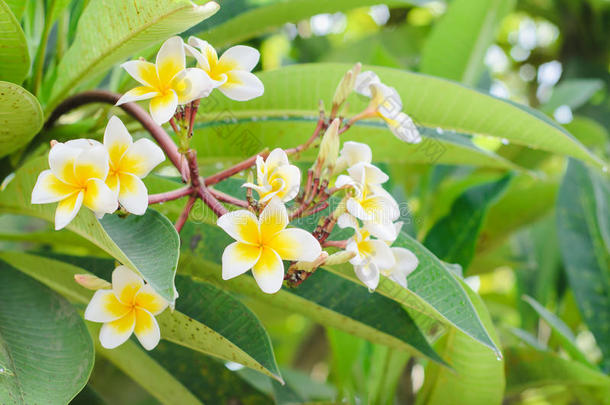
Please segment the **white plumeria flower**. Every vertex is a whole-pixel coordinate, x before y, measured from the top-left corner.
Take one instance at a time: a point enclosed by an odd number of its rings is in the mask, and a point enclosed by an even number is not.
[[[251,47],[240,45],[228,48],[219,59],[216,51],[208,42],[195,37],[189,37],[188,44],[185,44],[186,51],[197,60],[197,67],[205,71],[214,83],[214,87],[218,89],[231,99],[238,101],[246,101],[261,96],[264,92],[264,85],[251,71],[258,63],[260,56],[259,51]]]
[[[284,266],[282,260],[303,261],[312,262],[321,255],[321,247],[318,241],[309,233],[304,230],[295,228],[285,229],[289,221],[285,206],[276,196],[267,205],[262,212],[258,220],[252,212],[245,210],[240,210],[227,213],[218,219],[217,224],[237,241],[225,247],[222,258],[222,277],[226,280],[236,277],[251,269],[254,277],[261,290],[266,293],[274,293],[281,289],[284,277]]]
[[[392,247],[390,248],[395,260],[395,265],[389,268],[384,268],[380,269],[381,274],[382,274],[407,289],[407,276],[415,270],[419,263],[418,259],[413,252],[405,248],[399,247]]]
[[[339,219],[338,224],[342,227],[353,227],[355,231],[354,236],[347,241],[346,251],[354,253],[354,257],[349,261],[354,267],[355,272],[357,276],[369,289],[374,290],[378,285],[380,277],[380,269],[392,269],[396,264],[396,260],[389,246],[383,240],[371,239],[370,234],[366,229],[360,229],[356,220],[349,215],[343,214]]]
[[[109,171],[108,154],[103,145],[96,141],[83,139],[78,139],[62,143],[58,143],[53,146],[48,157],[50,169],[41,172],[33,189],[31,199],[32,204],[42,204],[58,202],[55,217],[55,230],[63,229],[78,213],[83,204],[90,209],[100,218],[106,213],[112,213],[117,209],[118,205],[115,195],[105,183]]]
[[[261,203],[268,201],[275,196],[286,202],[295,198],[299,191],[301,179],[301,174],[299,168],[289,163],[288,158],[284,150],[280,148],[275,148],[264,161],[262,157],[258,156],[256,160],[257,172],[257,184],[249,183],[243,184],[243,187],[251,188],[257,191]]]
[[[150,99],[150,113],[155,122],[161,125],[171,119],[179,105],[184,105],[196,99],[207,96],[213,88],[213,82],[203,70],[195,68],[186,68],[185,53],[183,40],[175,35],[164,42],[157,55],[155,64],[146,61],[136,60],[126,62],[121,65],[130,75],[142,85],[129,91],[120,98],[116,105],[137,101]]]
[[[138,215],[143,215],[146,211],[148,204],[148,191],[141,179],[148,175],[152,169],[165,160],[162,149],[149,139],[140,139],[134,142],[126,127],[118,117],[112,115],[106,127],[103,141],[109,156],[109,172],[106,183],[115,194],[119,202],[128,212]]]
[[[355,88],[356,92],[367,97],[372,98],[368,108],[372,114],[381,118],[385,121],[392,132],[397,138],[405,142],[412,143],[419,143],[421,140],[421,136],[412,120],[408,115],[401,111],[403,107],[401,98],[395,88],[383,84],[377,75],[371,71],[366,71],[359,74],[356,79]]]
[[[160,330],[155,316],[164,311],[168,304],[161,296],[154,291],[150,285],[144,283],[142,278],[125,266],[119,266],[112,272],[112,289],[99,290],[94,294],[85,311],[84,318],[90,321],[104,323],[100,331],[99,337],[101,345],[105,348],[110,349],[115,348],[124,343],[134,333],[142,345],[147,350],[152,350],[160,341]]]

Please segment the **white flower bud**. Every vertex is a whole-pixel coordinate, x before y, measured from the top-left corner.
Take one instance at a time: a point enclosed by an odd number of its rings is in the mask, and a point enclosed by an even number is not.
[[[333,106],[338,106],[344,103],[347,98],[353,90],[356,80],[356,78],[359,74],[361,70],[362,66],[359,62],[351,70],[347,71],[341,80],[336,89],[333,99]]]

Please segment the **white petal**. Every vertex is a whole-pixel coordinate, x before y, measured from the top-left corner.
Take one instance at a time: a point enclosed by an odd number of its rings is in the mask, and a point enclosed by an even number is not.
[[[238,101],[247,101],[260,96],[264,93],[264,85],[257,76],[249,72],[243,71],[231,71],[226,74],[228,78],[226,83],[219,87],[219,90],[223,92],[228,98]]]
[[[157,69],[155,64],[145,61],[136,60],[132,61],[129,61],[122,64],[121,67],[125,69],[127,73],[144,86],[154,88],[159,88],[159,80],[157,74]]]
[[[401,111],[403,107],[401,98],[396,89],[381,83],[370,85],[372,96],[371,105],[376,108],[379,114],[385,117],[395,119]]]
[[[56,210],[55,217],[55,229],[58,230],[62,229],[72,221],[79,211],[82,205],[84,196],[84,191],[80,191],[61,201],[59,203]]]
[[[174,78],[171,85],[178,97],[178,103],[182,105],[190,102],[194,100],[208,96],[215,86],[213,82],[204,70],[197,68],[188,68],[178,73]]]
[[[109,214],[114,212],[118,207],[118,202],[116,198],[116,194],[108,187],[104,181],[96,178],[91,178],[86,183],[86,188],[84,195],[83,204],[90,209],[100,217],[107,213]]]
[[[253,268],[253,275],[257,283],[263,292],[270,294],[274,293],[280,290],[284,279],[284,268],[283,263],[279,255],[273,249],[263,248],[260,258]]]
[[[380,240],[371,240],[370,242],[374,250],[372,259],[377,266],[382,269],[387,269],[391,268],[395,265],[396,261],[392,252],[390,248],[387,244]]]
[[[400,232],[403,222],[399,222],[393,223],[389,222],[377,223],[370,221],[364,223],[364,227],[371,235],[376,237],[386,242],[391,243],[397,238]]]
[[[172,117],[176,111],[178,104],[178,96],[173,90],[169,90],[165,95],[160,95],[152,98],[149,107],[151,115],[153,119],[157,124],[161,125],[169,121]]]
[[[375,185],[385,183],[390,177],[380,169],[374,165],[362,162],[352,166],[348,170],[348,172],[351,177],[356,180],[360,180],[360,182],[366,185]]]
[[[405,142],[414,144],[421,142],[421,136],[417,128],[410,117],[401,111],[396,118],[390,120],[386,120],[393,134],[399,139]]]
[[[137,274],[126,266],[119,266],[112,272],[112,286],[114,294],[115,294],[120,302],[126,305],[134,305],[136,295],[144,285],[143,279]]]
[[[78,139],[73,139],[68,141],[64,143],[64,145],[69,147],[84,150],[88,150],[98,146],[99,146],[103,145],[99,141],[91,139],[85,139],[82,138]]]
[[[193,46],[185,43],[184,45],[186,54],[195,58],[197,62],[197,66],[205,71],[209,71],[210,67],[206,57],[204,56],[202,52],[197,49]],[[193,39],[201,41],[198,38],[192,37],[189,40],[190,43],[192,38]]]
[[[153,315],[157,315],[164,311],[167,306],[169,305],[167,301],[157,293],[150,285],[151,284],[146,284],[141,288],[136,295],[135,301],[135,305],[148,311]],[[175,294],[176,298],[179,294]]]
[[[371,93],[370,86],[375,83],[381,83],[380,79],[374,72],[370,71],[364,71],[357,75],[355,82],[354,90],[358,93],[367,97],[372,97]]]
[[[337,178],[336,182],[335,180],[335,186],[340,188],[343,187],[348,186],[353,187],[359,194],[362,190],[362,184],[358,182],[353,178],[351,176],[345,175],[340,175]]]
[[[367,220],[373,220],[373,215],[365,210],[363,206],[361,205],[359,201],[354,198],[350,198],[347,200],[346,207],[348,213],[359,219],[366,221]]]
[[[160,329],[154,316],[146,310],[138,307],[135,311],[135,325],[134,332],[141,345],[147,350],[151,350],[156,347],[160,340]]]
[[[94,146],[89,149],[83,150],[79,153],[74,162],[74,177],[76,181],[80,186],[84,186],[89,179],[99,179],[103,181],[106,179],[109,169],[109,157],[108,152],[102,144],[97,146]]]
[[[340,157],[346,160],[348,166],[352,166],[356,164],[361,162],[368,163],[372,163],[372,152],[370,147],[366,144],[352,141],[348,141],[343,144],[343,147],[340,153]]]
[[[337,225],[342,228],[350,228],[357,229],[358,227],[358,223],[355,217],[349,214],[349,213],[345,213],[341,215],[340,215],[337,222]]]
[[[234,242],[226,247],[222,256],[222,276],[224,280],[231,279],[244,273],[253,267],[258,261],[262,251],[260,247],[239,242]]]
[[[239,70],[251,71],[257,64],[260,58],[260,54],[258,50],[248,46],[238,45],[230,48],[226,50],[220,58],[219,62],[226,62],[230,64],[232,63],[236,64]]]
[[[126,103],[140,101],[150,99],[155,97],[159,95],[159,92],[149,87],[140,86],[132,89],[127,92],[117,101],[116,106],[122,105]]]
[[[411,251],[405,248],[397,247],[392,247],[391,250],[394,255],[396,263],[394,269],[402,274],[406,276],[415,270],[419,264],[419,261],[416,255]]]
[[[322,250],[318,240],[310,233],[302,229],[294,228],[281,230],[272,240],[268,242],[265,246],[274,249],[283,260],[305,261],[310,262],[318,258]]]
[[[210,69],[210,65],[209,61],[210,59],[215,63],[219,60],[215,48],[206,41],[193,36],[190,36],[188,42],[188,44],[192,47],[200,48],[199,49],[203,58],[200,62],[197,58],[199,64],[202,69],[209,71]]]
[[[103,143],[108,152],[111,166],[116,167],[124,153],[132,143],[132,138],[122,121],[117,116],[112,116],[109,120],[104,132]]]
[[[283,185],[277,195],[285,202],[289,201],[295,198],[300,189],[301,175],[299,168],[293,165],[286,165],[277,168],[269,177],[269,178],[272,183],[278,179],[282,179]]]
[[[166,159],[162,149],[152,141],[146,138],[142,138],[133,143],[127,150],[123,156],[120,167],[122,172],[126,172],[141,178],[145,177],[158,165]]]
[[[110,322],[104,324],[100,331],[99,337],[101,345],[105,348],[110,349],[116,348],[125,342],[130,337],[134,330],[135,326],[135,311],[132,310],[125,316],[117,320]]]
[[[123,317],[131,310],[131,308],[119,302],[112,290],[97,290],[91,299],[84,313],[84,319],[95,322],[110,322]]]
[[[176,75],[181,71],[185,69],[185,53],[183,40],[177,35],[166,40],[161,47],[156,58],[156,67],[159,79],[161,84],[169,84]]]
[[[82,151],[82,149],[70,146],[62,143],[59,143],[51,148],[48,158],[50,169],[55,176],[60,180],[68,184],[76,185],[77,181],[74,175],[74,165],[76,158]]]
[[[217,225],[230,235],[234,239],[241,242],[259,245],[259,227],[258,220],[254,214],[247,210],[238,210],[236,211],[229,212],[218,218]]]
[[[137,176],[127,173],[120,173],[120,189],[118,199],[119,203],[129,212],[136,215],[142,215],[145,213],[148,206],[148,194],[147,189],[143,182]]]
[[[279,198],[273,197],[263,210],[259,219],[261,236],[263,243],[272,239],[277,233],[285,228],[289,222],[289,219],[286,208]]]
[[[378,268],[375,263],[371,262],[363,265],[358,265],[354,266],[355,273],[360,281],[362,281],[369,289],[374,290],[378,286],[380,275]]]
[[[62,200],[79,191],[79,189],[65,183],[60,180],[49,170],[45,170],[39,174],[37,181],[32,191],[31,200],[31,204],[41,204],[57,202]]]
[[[289,165],[289,161],[286,153],[282,148],[277,148],[272,150],[265,160],[265,165],[268,171],[270,172],[276,169],[281,166]]]

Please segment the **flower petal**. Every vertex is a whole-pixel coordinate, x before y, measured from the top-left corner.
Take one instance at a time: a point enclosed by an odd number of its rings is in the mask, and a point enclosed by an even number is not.
[[[237,69],[250,72],[257,64],[260,58],[260,54],[258,50],[248,46],[238,45],[227,49],[219,59],[219,63],[224,63],[235,64]]]
[[[417,128],[411,118],[407,114],[400,112],[395,118],[391,119],[383,117],[393,134],[399,139],[405,142],[410,143],[417,143],[421,142],[421,136]]]
[[[392,247],[391,250],[394,255],[396,263],[394,267],[395,270],[406,276],[415,270],[419,264],[419,261],[416,255],[411,251],[405,248],[399,247]]]
[[[359,219],[366,221],[367,220],[373,220],[373,215],[366,210],[363,206],[360,201],[355,198],[349,198],[346,203],[346,208],[348,213]],[[371,205],[369,204],[367,208],[371,209]]]
[[[193,46],[189,44],[184,44],[185,50],[185,55],[191,56],[195,58],[197,62],[197,67],[207,72],[206,73],[210,71],[210,67],[207,59],[201,51],[197,49]],[[190,37],[193,38],[195,37]],[[197,39],[199,38],[194,38]],[[190,43],[190,38],[189,41]]]
[[[397,222],[395,223],[387,222],[378,223],[371,221],[369,222],[365,222],[364,227],[371,235],[386,242],[391,243],[397,238],[401,228],[404,222]]]
[[[83,204],[90,209],[100,217],[107,213],[109,214],[114,212],[118,208],[118,204],[115,193],[108,187],[104,181],[96,178],[91,178],[86,183],[86,189],[84,195]]]
[[[109,170],[109,157],[106,148],[102,145],[97,145],[88,149],[82,150],[80,154],[76,157],[74,164],[74,173],[75,179],[78,185],[85,186],[85,185],[89,179],[97,179],[105,181]]]
[[[185,53],[183,40],[177,35],[166,40],[161,47],[156,58],[156,68],[161,85],[169,84],[176,75],[181,71],[185,69]]]
[[[286,152],[281,148],[276,148],[270,152],[266,159],[265,158],[264,164],[268,172],[270,172],[282,166],[289,165],[289,161]],[[258,159],[257,162],[258,164]]]
[[[149,312],[141,308],[135,308],[135,325],[134,332],[141,345],[147,350],[151,350],[156,347],[160,340],[160,329],[154,316]]]
[[[171,86],[178,96],[178,104],[186,104],[194,100],[208,96],[215,86],[213,82],[204,70],[197,68],[188,68],[178,73],[172,81]]]
[[[349,174],[353,179],[366,185],[375,185],[385,183],[389,178],[389,176],[376,166],[362,162],[354,165],[349,168],[348,171]]]
[[[263,210],[259,218],[262,243],[265,244],[269,241],[274,238],[277,233],[285,228],[289,222],[289,220],[286,208],[279,198],[273,197]]]
[[[367,97],[372,97],[370,86],[375,83],[381,83],[380,79],[374,72],[370,71],[364,71],[357,75],[355,82],[354,90],[358,93]]]
[[[253,267],[259,259],[262,249],[258,246],[247,244],[240,242],[233,242],[225,248],[222,257],[222,276],[224,280],[231,279],[244,273]]]
[[[227,77],[227,81],[219,87],[219,90],[225,94],[229,98],[238,101],[247,101],[260,96],[264,93],[264,85],[257,76],[249,72],[243,71],[230,71],[226,73]]]
[[[118,199],[118,197],[120,189],[120,181],[119,174],[115,172],[110,174],[109,174],[107,178],[106,179],[106,184],[113,193],[115,195],[115,199],[119,200]]]
[[[146,87],[157,89],[159,88],[159,79],[157,73],[157,69],[155,64],[146,61],[136,60],[132,60],[134,61],[129,61],[122,64],[121,67],[125,69],[129,75]]]
[[[136,295],[135,301],[135,305],[146,310],[152,314],[157,315],[164,311],[167,306],[168,306],[168,302],[162,297],[148,284],[146,284],[140,289]]]
[[[110,322],[123,317],[131,310],[131,307],[122,304],[118,300],[112,290],[97,290],[91,299],[84,313],[84,319],[95,322]]]
[[[363,282],[370,290],[374,290],[378,285],[380,277],[380,273],[376,264],[372,262],[362,265],[358,265],[354,266],[355,273],[359,280]]]
[[[103,143],[108,152],[110,167],[117,170],[121,158],[133,142],[131,136],[122,121],[117,116],[112,116],[109,120],[104,132]]]
[[[168,90],[165,94],[161,94],[151,99],[149,108],[151,115],[153,119],[157,124],[161,125],[169,121],[172,117],[176,111],[178,104],[178,95],[172,90]]]
[[[141,178],[146,176],[158,165],[166,159],[162,149],[150,139],[142,138],[133,143],[126,151],[122,158],[120,166],[120,171],[124,173],[129,173]]]
[[[137,177],[128,173],[119,173],[119,179],[120,189],[118,197],[118,202],[129,212],[136,215],[142,215],[146,212],[148,205],[148,192],[146,187],[142,181]]]
[[[381,269],[385,269],[392,268],[396,263],[394,256],[389,246],[384,242],[380,240],[370,240],[369,242],[373,249],[372,255],[374,263]]]
[[[340,153],[340,159],[344,159],[349,167],[361,162],[368,163],[370,164],[372,161],[372,152],[370,147],[366,144],[352,141],[348,141],[344,143]]]
[[[278,167],[270,177],[270,181],[273,181],[275,177],[283,180],[283,185],[277,194],[284,202],[290,201],[296,197],[300,189],[301,175],[299,168],[293,165],[287,165]]]
[[[337,221],[337,225],[341,228],[349,228],[358,229],[358,222],[354,216],[348,213],[343,213],[345,214],[340,215]]]
[[[51,148],[48,158],[50,169],[55,176],[60,180],[71,185],[79,185],[74,174],[74,165],[76,158],[82,151],[82,149],[70,146],[62,143],[59,143]]]
[[[130,337],[134,330],[136,321],[135,312],[133,309],[120,319],[104,324],[100,331],[99,337],[102,347],[109,349],[112,349],[117,347],[124,343]]]
[[[31,202],[33,204],[43,204],[56,202],[62,200],[79,191],[79,189],[65,183],[60,180],[53,174],[51,170],[45,170],[39,174],[37,181],[32,191]]]
[[[259,245],[259,225],[256,216],[248,210],[239,210],[230,212],[218,218],[217,225],[230,235],[231,237],[240,242],[251,244]]]
[[[372,95],[371,106],[375,108],[381,116],[388,118],[396,118],[401,111],[403,106],[401,98],[396,89],[381,83],[377,83],[370,86]]]
[[[260,258],[252,270],[255,280],[263,292],[270,294],[274,293],[280,290],[284,279],[284,268],[283,263],[278,253],[272,249],[264,247],[262,250]]]
[[[137,294],[144,285],[143,279],[137,274],[126,266],[121,265],[121,266],[116,267],[112,274],[112,285],[114,293],[120,302],[126,305],[133,305],[135,302],[135,298]]]
[[[154,89],[150,87],[144,86],[139,86],[128,91],[119,99],[115,105],[118,106],[129,102],[133,102],[150,99],[159,95],[160,93]]]
[[[55,230],[59,230],[63,228],[67,225],[72,221],[79,211],[83,203],[84,191],[82,191],[73,194],[65,199],[60,201],[57,207],[55,215]]]
[[[201,61],[197,58],[197,60],[201,68],[209,72],[210,68],[218,63],[218,58],[216,50],[206,41],[193,36],[188,38],[188,44],[193,47],[199,48],[203,57]]]
[[[265,246],[271,248],[277,252],[280,257],[284,260],[306,261],[311,262],[318,258],[322,250],[318,240],[310,233],[302,229],[291,228],[282,230]]]

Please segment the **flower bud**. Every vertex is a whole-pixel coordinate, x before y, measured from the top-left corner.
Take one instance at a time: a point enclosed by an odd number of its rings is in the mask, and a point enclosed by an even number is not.
[[[74,277],[75,281],[83,287],[91,290],[108,289],[112,288],[112,284],[108,282],[91,274],[75,274]]]
[[[327,265],[336,265],[346,263],[354,257],[356,256],[356,252],[350,251],[342,250],[331,255],[326,259],[324,264]]]
[[[338,129],[341,121],[337,118],[335,118],[325,133],[322,139],[318,156],[315,165],[317,172],[323,174],[324,172],[328,174],[333,172],[335,166],[338,158],[340,145]]]
[[[333,106],[339,106],[344,103],[347,98],[353,90],[355,84],[356,78],[360,72],[362,65],[358,62],[351,70],[347,71],[341,80],[336,89],[333,99]]]

